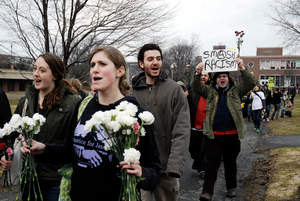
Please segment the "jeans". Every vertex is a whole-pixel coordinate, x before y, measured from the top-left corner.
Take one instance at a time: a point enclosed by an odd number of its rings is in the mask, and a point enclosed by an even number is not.
[[[264,115],[265,119],[268,118],[269,118],[270,112],[270,105],[268,105],[266,106],[265,117]]]
[[[276,118],[278,121],[278,118],[280,110],[280,103],[276,104],[274,104],[274,110],[271,116],[272,121],[273,120],[276,113]]]
[[[207,158],[207,166],[205,170],[205,175],[203,187],[202,194],[207,193],[213,196],[214,190],[214,185],[217,178],[218,170],[222,161],[222,157],[223,155],[223,160],[225,172],[226,189],[235,189],[237,186],[237,177],[236,179],[237,171],[237,165],[236,160],[241,148],[240,141],[238,138],[238,134],[233,134],[231,135],[215,135],[215,139],[210,139],[205,136],[204,143],[204,148]]]
[[[191,157],[194,161],[193,163],[193,167],[199,172],[201,171],[205,171],[206,164],[206,160],[205,153],[203,149],[203,144],[204,136],[203,131],[199,131],[193,130],[191,128],[191,132],[190,141],[189,150]]]
[[[260,110],[252,110],[253,114],[253,121],[254,125],[258,130],[260,128],[260,124],[261,118],[262,109],[258,109]]]
[[[284,117],[284,114],[286,110],[286,108],[282,108],[281,111],[281,117]]]
[[[39,180],[39,184],[41,191],[41,193],[43,197],[43,201],[58,201],[60,191],[59,186],[60,188],[60,182],[59,182],[40,181]],[[22,195],[22,200],[27,201],[29,189],[29,182],[26,183],[24,191]],[[35,200],[35,197],[34,192],[31,185],[30,201],[31,201]],[[38,198],[37,200],[40,201],[39,192],[36,181],[35,183],[35,190]]]

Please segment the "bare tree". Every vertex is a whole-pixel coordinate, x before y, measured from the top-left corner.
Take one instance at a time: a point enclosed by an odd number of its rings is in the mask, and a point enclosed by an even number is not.
[[[173,79],[176,81],[181,81],[189,83],[190,81],[190,77],[196,65],[195,60],[195,56],[199,55],[199,51],[202,45],[198,36],[193,34],[190,40],[178,39],[176,43],[168,49],[164,55],[164,63],[163,67],[164,69],[168,69],[172,72],[170,67],[172,63],[175,67],[173,69]]]
[[[174,11],[174,7],[170,8],[167,3],[159,0],[50,0],[0,0],[0,18],[5,26],[10,32],[10,37],[14,37],[17,40],[21,41],[22,45],[26,51],[33,59],[37,58],[39,54],[46,52],[51,52],[60,56],[63,60],[66,66],[66,73],[76,63],[83,63],[87,61],[87,57],[92,48],[99,45],[109,45],[117,48],[121,48],[124,56],[130,55],[144,42],[167,28],[165,23],[173,17]]]
[[[271,7],[273,12],[267,13],[267,16],[273,21],[269,24],[274,27],[278,30],[278,34],[282,36],[283,38],[283,43],[284,47],[285,47],[292,51],[297,52],[300,46],[300,0],[273,0],[270,4],[269,2],[270,7]]]

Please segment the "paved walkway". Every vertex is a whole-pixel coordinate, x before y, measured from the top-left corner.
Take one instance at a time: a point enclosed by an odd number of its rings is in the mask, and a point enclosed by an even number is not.
[[[227,201],[234,200],[238,201],[245,200],[254,200],[249,198],[245,198],[245,194],[247,185],[247,180],[257,160],[262,157],[262,152],[258,150],[265,150],[284,147],[288,147],[299,146],[300,142],[300,135],[284,136],[274,136],[262,125],[264,124],[262,121],[261,129],[261,133],[256,133],[253,128],[253,122],[247,122],[247,131],[245,137],[241,142],[242,144],[242,148],[237,160],[238,160],[238,174],[237,176],[238,180],[237,197],[233,199],[226,198],[226,193],[223,164],[219,170],[217,181],[215,185],[215,193],[213,197],[213,201]],[[180,195],[178,201],[195,201],[199,200],[199,197],[202,190],[203,180],[200,179],[197,172],[191,169],[192,161],[189,155],[186,164],[186,169],[184,175],[180,180]],[[16,186],[12,191],[8,192],[4,192],[0,193],[0,201],[11,201],[15,200],[17,193],[18,188]],[[263,200],[263,198],[259,199],[254,199],[257,200]]]

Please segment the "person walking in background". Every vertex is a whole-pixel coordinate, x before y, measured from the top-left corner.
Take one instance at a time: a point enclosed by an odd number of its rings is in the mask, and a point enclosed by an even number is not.
[[[279,90],[278,86],[275,90],[275,93],[272,92],[271,95],[273,97],[274,109],[274,110],[271,116],[271,120],[275,120],[274,119],[275,113],[276,115],[275,119],[278,120],[278,118],[280,110],[280,106],[282,94]]]
[[[254,128],[257,133],[259,133],[261,117],[262,109],[265,113],[265,97],[263,92],[261,91],[259,91],[259,86],[255,86],[251,94],[252,103],[252,107],[253,117]]]
[[[290,99],[286,99],[286,104],[284,108],[282,108],[281,112],[281,116],[283,119],[284,115],[291,117],[292,117],[292,113],[294,108],[293,105],[289,100]]]
[[[294,99],[296,95],[296,88],[294,87],[293,86],[290,90],[290,101],[294,106]]]
[[[162,166],[161,175],[161,181],[154,191],[154,195],[157,201],[175,201],[178,199],[179,191],[179,178],[183,175],[190,136],[190,119],[188,102],[185,94],[179,84],[168,78],[169,76],[167,72],[161,70],[163,57],[162,52],[159,46],[155,44],[146,44],[138,51],[138,61],[139,65],[144,71],[137,75],[132,80],[132,95],[136,97],[138,101],[144,109],[151,112],[155,118],[154,125],[155,133],[155,137],[160,154],[160,161]],[[151,191],[142,191],[142,201],[150,201]]]
[[[250,72],[243,64],[243,60],[240,58],[236,58],[236,61],[240,70],[243,81],[238,84],[235,84],[234,79],[229,74],[229,72],[218,72],[214,74],[212,81],[211,86],[206,85],[201,82],[201,75],[203,67],[203,62],[197,65],[195,74],[192,81],[191,86],[194,92],[206,99],[206,115],[203,127],[203,132],[205,136],[203,148],[206,154],[207,164],[205,171],[205,177],[200,201],[211,201],[214,191],[214,185],[216,181],[219,168],[223,157],[223,161],[225,170],[225,177],[227,192],[227,197],[231,198],[236,197],[237,177],[237,165],[236,160],[241,148],[240,140],[244,138],[245,124],[242,114],[241,105],[241,98],[254,87],[256,81],[254,77]]]
[[[80,96],[81,99],[84,99],[87,95],[82,89],[82,83],[77,79],[74,78],[70,80],[71,84],[76,90],[76,94]]]
[[[15,114],[22,115],[23,108],[26,111],[25,116],[32,117],[35,112],[45,116],[46,120],[40,131],[34,138],[44,143],[58,144],[62,144],[66,136],[67,127],[70,122],[71,117],[74,111],[76,105],[79,99],[72,90],[72,86],[69,81],[64,79],[65,71],[65,67],[61,59],[55,55],[50,53],[46,53],[39,56],[36,61],[33,68],[34,86],[29,86],[25,93],[25,97],[21,98],[16,109]],[[56,165],[45,163],[41,163],[37,162],[37,172],[39,183],[43,198],[46,201],[57,201],[59,196],[61,176],[57,171],[64,165]],[[22,189],[25,188],[22,196],[22,200],[28,200],[28,194],[30,194],[30,200],[35,200],[34,191],[38,192],[38,189],[34,189],[29,187],[28,181]]]
[[[194,160],[192,165],[192,169],[196,170],[200,174],[200,178],[203,179],[205,175],[206,161],[205,153],[203,149],[203,144],[204,140],[203,129],[204,119],[206,115],[206,99],[202,97],[198,94],[193,91],[189,83],[187,87],[188,91],[188,95],[187,97],[189,105],[190,110],[191,132],[189,150],[192,159]],[[201,75],[201,80],[202,84],[210,85],[211,77],[211,73],[203,72]]]
[[[262,90],[263,94],[264,92],[265,100],[265,113],[263,121],[265,121],[269,122],[270,111],[271,101],[271,92],[268,88],[268,86],[269,85],[265,84]]]

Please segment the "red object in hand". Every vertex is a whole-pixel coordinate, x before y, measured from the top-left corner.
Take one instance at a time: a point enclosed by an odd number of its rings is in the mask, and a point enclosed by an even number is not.
[[[0,143],[0,150],[3,150],[5,148],[5,144],[4,143]]]

